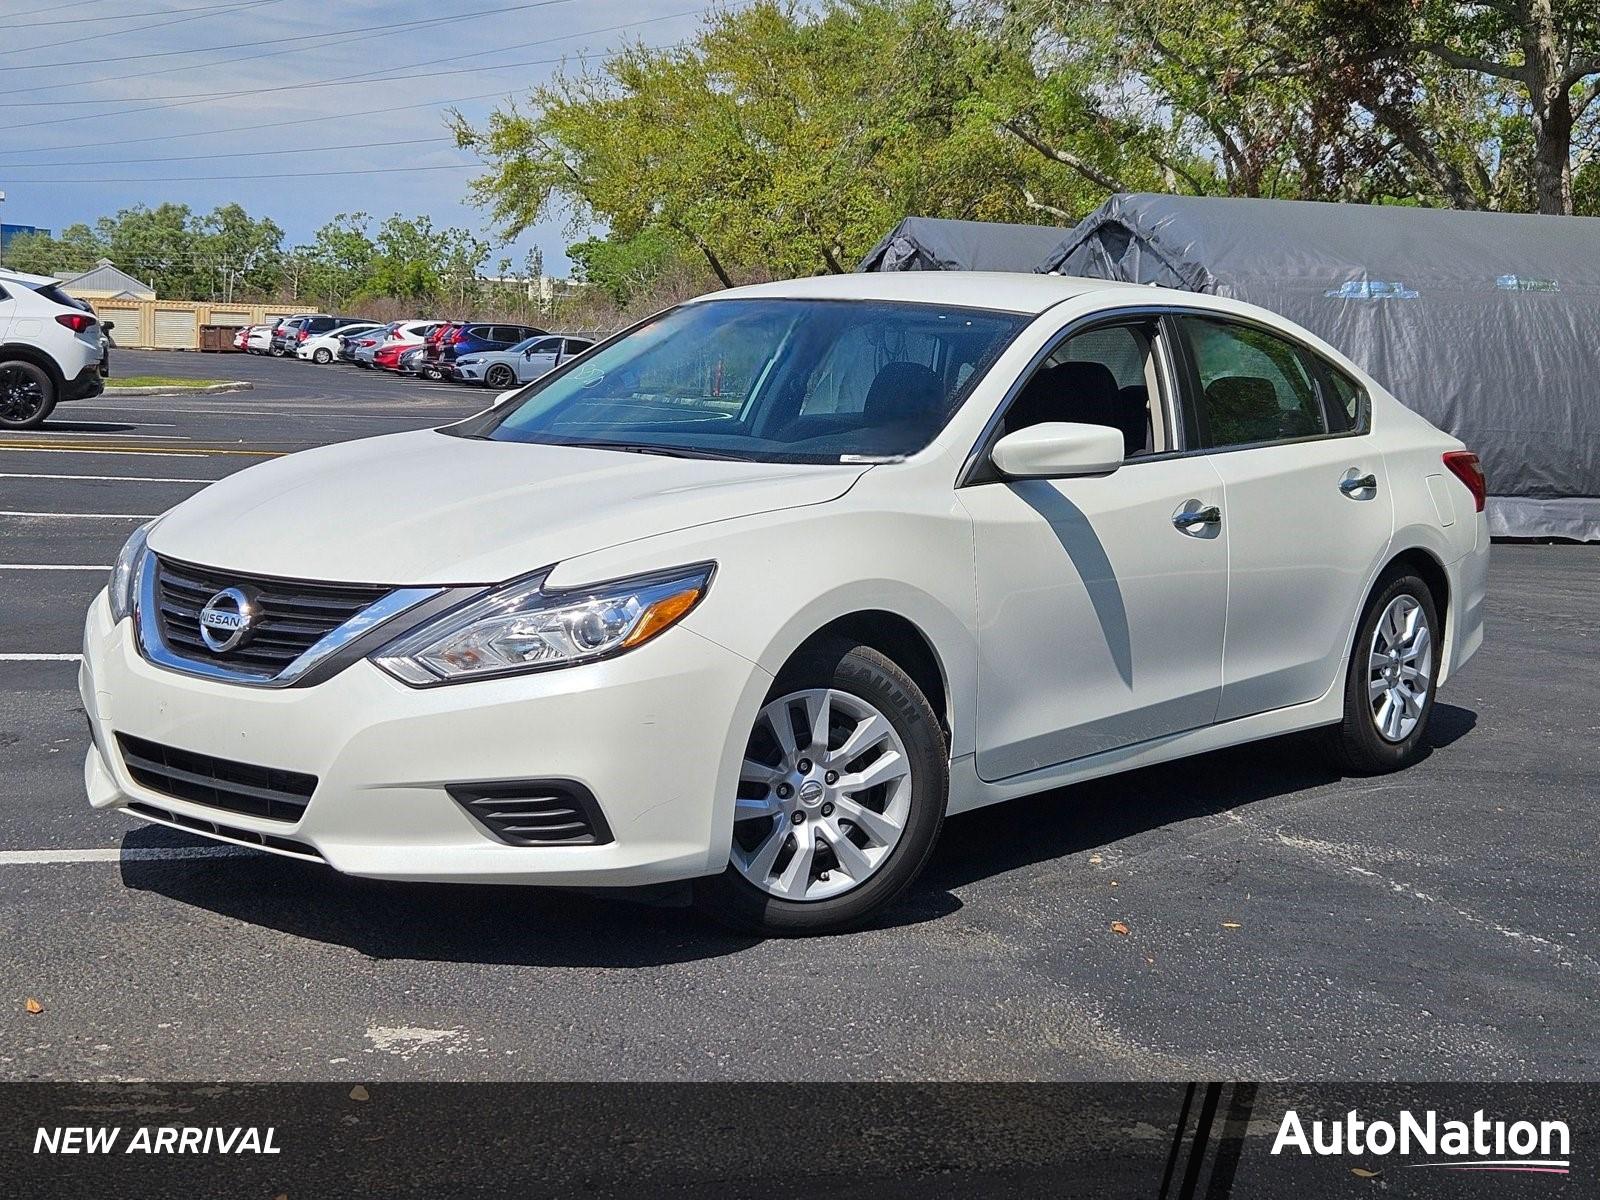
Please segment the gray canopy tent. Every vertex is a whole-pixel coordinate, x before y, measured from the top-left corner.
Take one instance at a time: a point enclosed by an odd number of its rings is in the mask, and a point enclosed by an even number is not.
[[[1490,531],[1497,535],[1600,540],[1600,219],[1265,200],[1129,194],[1114,196],[1070,232],[1035,268],[1041,271],[1152,284],[1226,296],[1261,305],[1292,319],[1346,353],[1410,407],[1460,438],[1481,457],[1488,477]]]
[[[908,217],[895,226],[856,267],[859,272],[929,270],[982,270],[1032,272],[1060,244],[1064,231],[1060,228],[919,217]]]

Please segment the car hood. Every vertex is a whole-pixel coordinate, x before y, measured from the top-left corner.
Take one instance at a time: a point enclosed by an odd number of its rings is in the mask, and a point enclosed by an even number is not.
[[[167,513],[151,533],[150,545],[158,554],[206,566],[285,578],[405,585],[495,583],[577,555],[627,542],[735,517],[828,502],[846,493],[868,467],[771,464],[680,458],[583,448],[470,439],[428,430],[338,444],[285,457],[222,479]]]

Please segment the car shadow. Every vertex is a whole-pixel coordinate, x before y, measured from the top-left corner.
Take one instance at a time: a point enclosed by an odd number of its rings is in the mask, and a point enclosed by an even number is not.
[[[125,433],[137,430],[139,426],[133,423],[96,422],[88,423],[79,421],[47,419],[39,428],[41,432]]]
[[[298,938],[350,948],[374,960],[414,960],[564,968],[647,967],[717,958],[749,948],[762,939],[719,928],[688,907],[686,887],[610,893],[545,888],[397,883],[351,878],[317,865],[243,849],[237,855],[181,857],[125,853],[120,871],[125,886]],[[963,907],[954,889],[1023,867],[1086,852],[1145,831],[1337,781],[1338,775],[1310,743],[1315,735],[1299,734],[1132,771],[953,817],[930,865],[916,885],[869,928],[887,930],[936,921]],[[124,850],[216,848],[217,843],[165,827],[144,826],[125,835]],[[1451,745],[1474,727],[1475,712],[1439,703],[1429,730],[1429,752]]]

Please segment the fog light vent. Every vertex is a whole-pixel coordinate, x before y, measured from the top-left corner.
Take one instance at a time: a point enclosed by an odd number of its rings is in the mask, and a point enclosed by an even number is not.
[[[604,845],[614,840],[597,802],[587,789],[567,781],[531,780],[453,785],[446,790],[495,839],[510,846]]]

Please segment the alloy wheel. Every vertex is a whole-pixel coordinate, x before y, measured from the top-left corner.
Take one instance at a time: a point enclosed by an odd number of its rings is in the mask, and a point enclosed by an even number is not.
[[[45,389],[36,376],[13,363],[0,365],[0,418],[10,423],[18,423],[32,420],[46,404]]]
[[[515,377],[508,367],[501,366],[491,367],[485,378],[485,382],[491,386],[502,388],[511,386],[515,381]]]
[[[313,352],[313,358],[314,362],[320,365],[326,365],[331,361],[332,357],[331,351],[325,348],[319,348]]]
[[[899,733],[884,714],[862,698],[834,688],[815,688],[788,694],[768,703],[759,714],[746,750],[737,802],[731,861],[741,876],[760,891],[789,901],[815,901],[837,896],[859,887],[882,867],[899,843],[910,813],[913,784],[910,755]]]
[[[1433,639],[1426,613],[1417,598],[1401,593],[1390,602],[1377,622],[1369,652],[1368,697],[1375,726],[1386,742],[1404,742],[1418,726],[1428,701],[1433,665]]]

